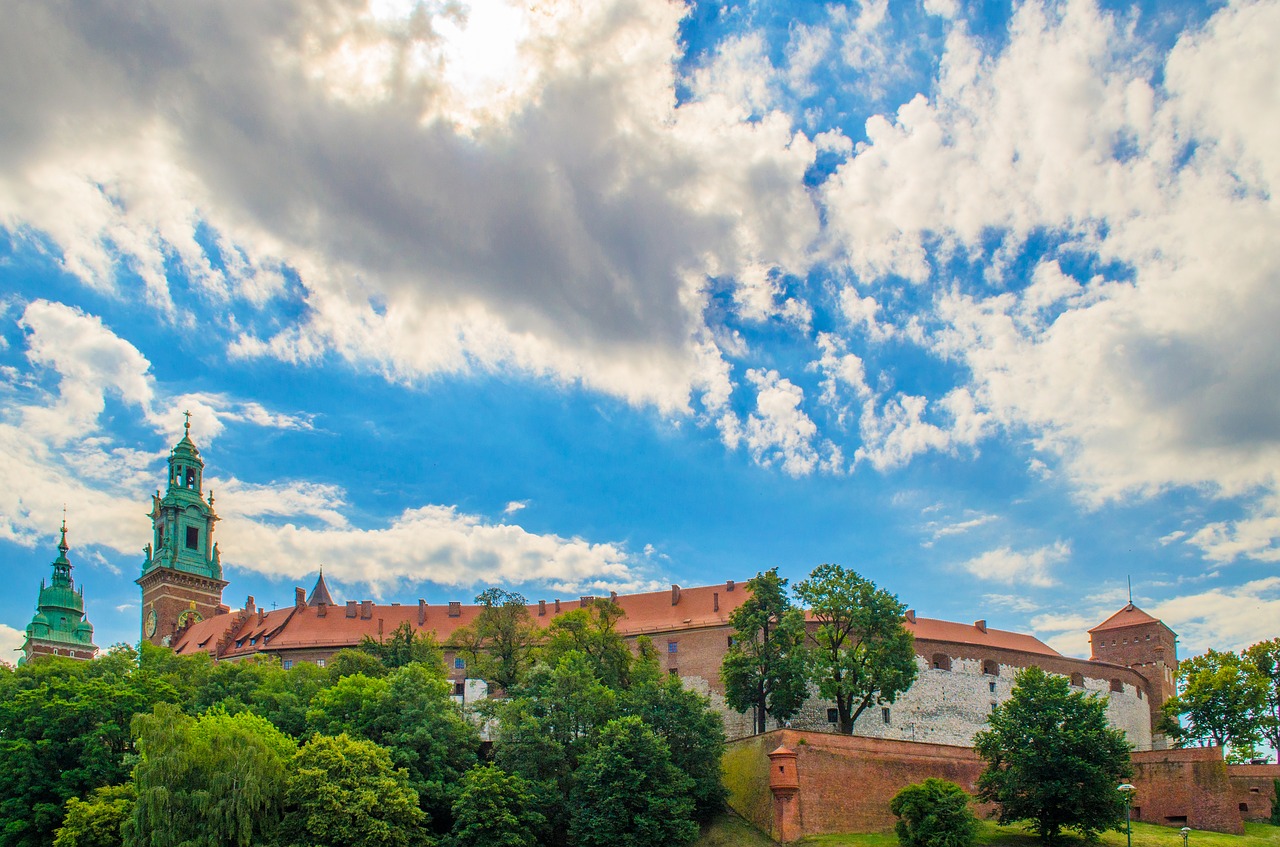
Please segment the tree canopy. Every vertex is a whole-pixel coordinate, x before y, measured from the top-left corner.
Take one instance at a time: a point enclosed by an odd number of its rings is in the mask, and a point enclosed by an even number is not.
[[[1162,728],[1180,746],[1191,744],[1212,745],[1251,752],[1260,739],[1267,701],[1268,681],[1244,655],[1210,649],[1204,654],[1179,661],[1178,671],[1178,694],[1164,703]]]
[[[751,596],[731,613],[730,623],[734,631],[731,644],[722,662],[721,673],[727,705],[741,713],[754,708],[755,730],[759,733],[767,730],[767,716],[782,722],[799,712],[807,693],[806,653],[804,649],[805,627],[802,612],[793,606],[787,594],[787,580],[779,577],[775,567],[749,580],[745,586]]]
[[[1277,754],[1277,763],[1280,763],[1280,637],[1252,645],[1245,651],[1245,655],[1260,679],[1265,681],[1263,701],[1263,708],[1259,717],[1259,733]],[[1280,800],[1273,804],[1276,811],[1275,817],[1280,818]],[[1280,791],[1276,795],[1280,799]]]
[[[894,595],[853,571],[834,564],[822,564],[796,586],[796,595],[807,605],[809,614],[818,624],[812,635],[814,645],[809,654],[810,670],[821,696],[835,702],[840,733],[849,734],[858,718],[869,706],[892,702],[913,684],[918,671],[912,636],[902,623],[906,608]]]
[[[1103,830],[1117,826],[1123,815],[1123,800],[1115,788],[1131,774],[1130,746],[1123,732],[1112,728],[1107,721],[1105,700],[1071,689],[1067,679],[1033,666],[1018,672],[1011,697],[992,711],[986,728],[975,735],[975,748],[988,765],[978,781],[978,799],[998,804],[1000,824],[1026,820],[1045,842],[1056,842],[1064,829],[1074,830],[1090,841]]]

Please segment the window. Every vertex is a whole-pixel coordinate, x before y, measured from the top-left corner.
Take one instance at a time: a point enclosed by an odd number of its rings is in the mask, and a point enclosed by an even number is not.
[[[837,708],[827,708],[827,721],[830,723],[837,723],[839,718]]]
[[[996,683],[993,681],[989,681],[989,693],[995,693],[996,689]]]
[[[1113,692],[1123,692],[1123,684],[1121,680],[1117,678],[1110,680],[1110,690]]]
[[[465,682],[458,682],[454,684],[453,693],[456,696],[465,696]]]
[[[1239,803],[1238,808],[1240,812],[1249,812],[1248,803]]]
[[[235,645],[237,649],[241,648],[243,644],[243,639],[236,641]]]
[[[257,637],[252,637],[249,642],[251,646],[256,645],[257,641]]]
[[[998,705],[997,703],[993,701],[989,704],[991,713],[995,711]]]
[[[199,529],[195,527],[187,527],[186,532],[186,548],[192,550],[199,550]]]
[[[1078,687],[1084,687],[1084,678],[1082,673],[1077,672],[1071,675],[1071,685]]]
[[[457,657],[454,659],[453,666],[456,669],[464,669],[466,666],[465,660],[461,657]]]
[[[325,659],[317,659],[316,662],[317,667],[321,668],[325,667]]]
[[[285,659],[287,660],[283,660],[282,665],[283,669],[287,671],[291,669],[293,664],[291,660]]]
[[[196,476],[194,468],[189,467],[185,469],[185,487],[189,489],[195,489],[195,480]]]
[[[728,636],[727,639],[727,647],[732,648],[734,644],[734,640],[732,636]]]
[[[886,707],[882,707],[882,717],[883,723],[887,725],[891,723],[891,715],[890,708]]]
[[[999,664],[994,660],[983,660],[982,669],[982,673],[986,675],[997,676],[999,675]]]
[[[678,642],[674,641],[668,641],[667,645],[669,654],[673,654],[678,652]]]
[[[933,655],[931,662],[932,668],[942,670],[951,670],[951,662],[950,657],[941,653]]]

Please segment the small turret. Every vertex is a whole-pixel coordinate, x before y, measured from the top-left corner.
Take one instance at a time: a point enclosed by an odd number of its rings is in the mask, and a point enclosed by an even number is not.
[[[72,565],[68,557],[67,526],[64,518],[61,528],[61,538],[57,547],[58,555],[52,563],[53,574],[48,583],[42,581],[38,596],[37,611],[26,629],[20,664],[40,655],[60,655],[80,659],[93,659],[98,649],[93,643],[93,627],[85,617],[83,591],[77,591],[72,576]]]

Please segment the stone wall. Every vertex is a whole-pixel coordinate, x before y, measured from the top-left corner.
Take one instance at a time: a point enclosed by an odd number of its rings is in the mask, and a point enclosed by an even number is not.
[[[1232,801],[1236,803],[1240,816],[1246,821],[1268,821],[1276,801],[1275,788],[1275,780],[1280,779],[1280,764],[1268,764],[1266,765],[1227,765],[1227,772],[1232,791]]]
[[[1133,754],[1134,775],[1131,781],[1137,790],[1132,797],[1133,820],[1175,827],[1189,826],[1193,829],[1242,834],[1244,830],[1239,810],[1220,747],[1137,752]]]

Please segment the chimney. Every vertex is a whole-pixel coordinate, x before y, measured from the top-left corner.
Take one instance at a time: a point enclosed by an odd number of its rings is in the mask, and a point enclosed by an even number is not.
[[[561,604],[558,598],[554,602],[554,610],[557,615],[561,612]]]
[[[718,612],[720,607],[719,600],[719,592],[713,592],[713,611]]]
[[[377,631],[380,640],[382,638],[384,630],[384,620],[379,617],[378,622]]]
[[[450,601],[448,615],[450,617],[461,617],[461,605],[460,601]]]
[[[300,609],[306,606],[306,597],[304,589],[300,587],[295,587],[295,607]]]
[[[912,624],[916,624],[916,614],[914,609],[910,609],[906,611],[905,616],[906,621]]]
[[[726,581],[726,592],[731,592],[735,590],[735,581],[731,579]]]
[[[672,584],[671,589],[671,605],[674,606],[678,605],[680,599],[681,591],[680,587],[676,584]]]
[[[254,599],[253,595],[249,595],[246,600],[245,605],[245,612],[252,613],[256,611],[255,599]]]
[[[346,601],[346,618],[354,618],[357,616],[356,601],[352,600]]]
[[[595,599],[594,596],[587,595],[580,597],[580,608],[584,608],[587,606]]]
[[[317,603],[317,612],[316,614],[317,618],[322,618],[326,617],[327,611],[327,604],[323,602]]]
[[[263,622],[265,618],[266,613],[264,608],[258,608],[258,619],[259,623]]]
[[[617,598],[618,596],[616,591],[610,591],[610,602],[615,605],[617,604]]]
[[[420,627],[425,625],[426,615],[426,601],[420,598],[418,601],[418,624]]]
[[[538,616],[546,616],[546,600],[538,600]]]
[[[360,617],[367,620],[372,618],[372,604],[370,600],[363,600],[361,603],[361,612]]]
[[[984,633],[987,632],[987,623],[985,619],[981,619],[974,622],[974,626],[980,631]]]

